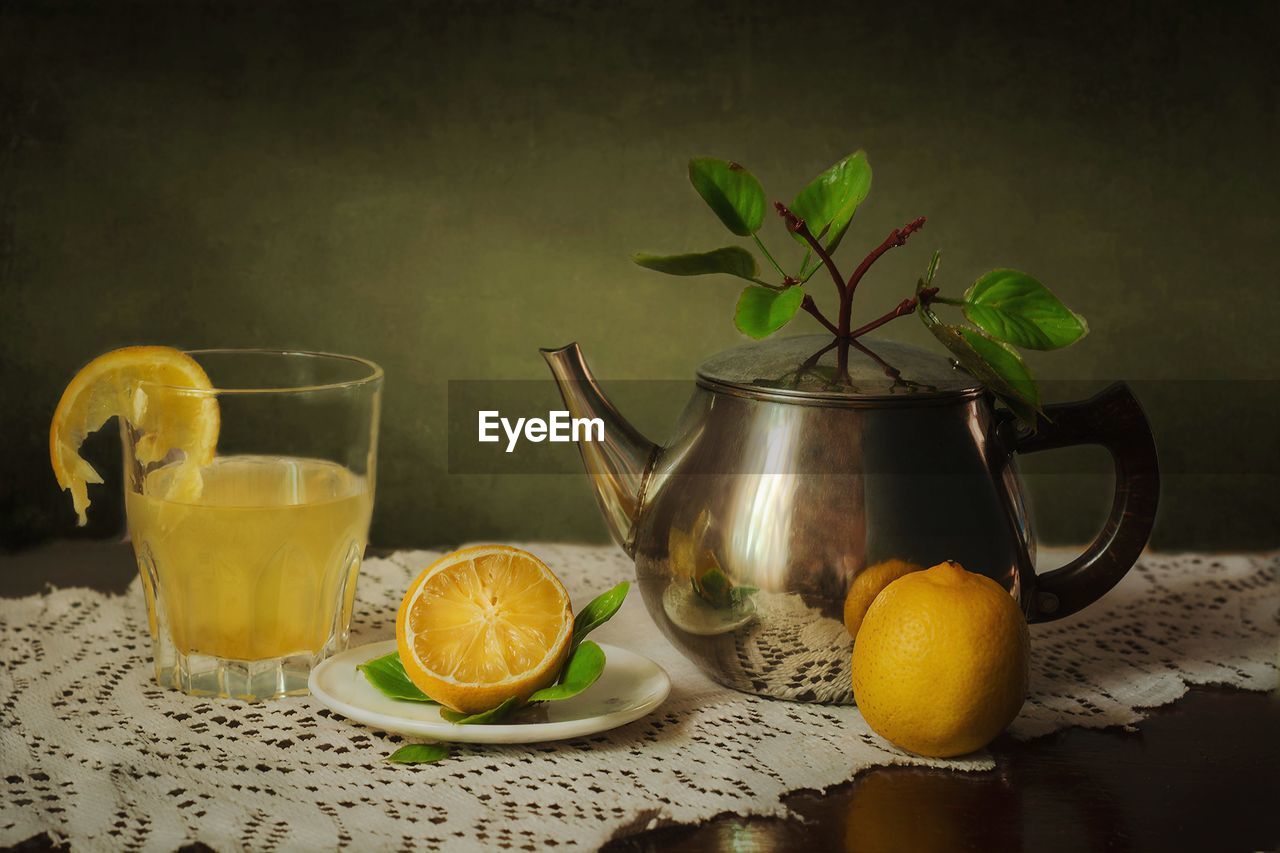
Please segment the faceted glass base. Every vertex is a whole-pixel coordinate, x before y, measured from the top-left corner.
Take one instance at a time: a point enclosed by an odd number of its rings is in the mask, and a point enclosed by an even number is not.
[[[183,622],[175,625],[161,572],[148,543],[135,540],[152,637],[157,684],[192,695],[255,701],[307,694],[310,670],[326,658],[346,649],[363,543],[349,543],[324,593],[280,595],[263,582],[243,607],[190,606],[196,595],[172,595],[182,606]],[[170,594],[181,579],[193,586],[199,581],[209,585],[197,572],[170,573]],[[285,577],[298,589],[308,590],[311,574],[300,572]],[[241,650],[283,654],[250,659],[227,656]],[[211,654],[192,650],[195,642],[225,654]],[[214,589],[227,595],[235,586],[220,581]],[[282,630],[281,625],[305,624],[310,630]]]
[[[297,655],[265,660],[245,661],[223,659],[200,654],[178,655],[167,665],[157,661],[156,678],[160,686],[179,690],[187,694],[254,701],[307,694],[310,669],[328,655]]]
[[[271,658],[252,660],[238,660],[204,654],[180,652],[167,634],[167,626],[162,618],[158,621],[153,639],[156,679],[159,685],[193,695],[256,701],[309,694],[308,680],[312,668],[328,657],[346,649],[349,638],[349,609],[339,608],[341,622],[335,626],[328,642],[316,653],[302,652]]]

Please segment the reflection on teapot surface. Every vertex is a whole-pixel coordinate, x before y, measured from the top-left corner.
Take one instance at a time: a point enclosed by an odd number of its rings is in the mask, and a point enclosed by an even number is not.
[[[851,410],[777,404],[722,394],[699,413],[702,428],[668,450],[651,471],[648,501],[635,533],[637,576],[644,597],[672,641],[721,682],[753,693],[804,701],[851,703],[849,664],[852,642],[843,624],[844,606],[850,586],[867,565],[893,556],[926,566],[949,557],[980,567],[1016,594],[1019,588],[1018,561],[1024,545],[1010,530],[1010,505],[974,442],[974,433],[985,434],[991,427],[980,398],[938,409],[923,419],[917,409]],[[702,554],[712,555],[733,584],[753,587],[754,620],[726,615],[715,639],[682,628],[668,588],[688,586]],[[916,459],[927,473],[930,457],[949,456],[941,474],[860,471],[860,461],[919,445]]]
[[[859,390],[849,366],[849,350],[865,356],[881,368],[883,375],[892,381],[883,389],[889,393],[933,392],[939,390],[935,386],[905,378],[900,370],[856,339],[841,341],[833,339],[828,343],[813,352],[793,371],[777,376],[762,376],[755,379],[753,384],[762,388],[784,389],[792,391],[809,390],[833,391],[844,390],[855,392]],[[825,355],[835,352],[835,364],[819,364]],[[878,376],[874,382],[877,387],[885,384]]]
[[[697,637],[686,634],[674,618],[666,633],[698,662],[711,661],[716,667],[713,677],[727,685],[753,693],[798,701],[850,704],[853,700],[849,667],[852,650],[852,640],[842,623],[809,604],[798,593],[761,591],[751,597],[751,609],[736,627],[728,621],[723,632],[715,636]]]
[[[543,351],[572,417],[593,416],[605,420],[605,441],[579,445],[602,511],[614,539],[635,559],[637,580],[650,614],[674,645],[717,681],[747,692],[803,701],[850,702],[851,639],[844,626],[844,603],[855,578],[869,565],[892,558],[926,566],[952,559],[988,575],[1009,591],[1029,618],[1055,618],[1083,607],[1113,586],[1136,559],[1151,528],[1158,485],[1154,449],[1146,419],[1127,388],[1117,385],[1090,401],[1054,407],[1036,435],[1025,437],[977,381],[937,354],[890,341],[829,348],[829,337],[775,338],[716,355],[699,367],[697,385],[667,446],[658,447],[639,434],[604,397],[576,346]],[[1103,443],[1117,459],[1117,493],[1109,524],[1091,550],[1066,568],[1036,578],[1033,541],[1013,454],[1087,442]]]
[[[696,589],[678,580],[672,580],[663,594],[662,601],[664,612],[675,626],[686,633],[702,636],[715,636],[734,631],[750,622],[756,616],[756,606],[753,598],[745,598],[718,608],[709,604],[699,596]]]
[[[735,583],[724,571],[714,551],[706,546],[704,539],[711,522],[709,513],[704,510],[689,531],[672,526],[668,539],[668,560],[673,577],[662,596],[663,609],[673,624],[681,630],[693,635],[712,636],[728,633],[745,625],[754,618],[756,610],[753,598],[759,589]]]
[[[804,701],[850,703],[852,699],[848,669],[852,643],[842,624],[795,592],[770,591],[742,583],[737,572],[724,569],[715,554],[726,546],[710,534],[723,529],[705,507],[686,531],[683,525],[673,525],[668,536],[667,564],[672,576],[660,598],[666,622],[659,622],[677,644],[715,662],[722,675],[716,676],[734,686],[747,685],[752,692]]]

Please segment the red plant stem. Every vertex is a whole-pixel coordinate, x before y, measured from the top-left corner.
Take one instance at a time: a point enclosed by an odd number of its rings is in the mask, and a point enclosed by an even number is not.
[[[847,385],[852,385],[852,380],[848,370],[848,356],[849,344],[854,342],[848,339],[838,339],[839,345],[837,352],[837,377]]]
[[[775,209],[785,219],[788,230],[802,237],[826,267],[842,299],[844,295],[845,285],[843,278],[830,255],[808,228],[806,222],[797,216],[780,202],[775,202]]]
[[[855,339],[873,330],[898,317],[912,314],[918,306],[928,306],[935,298],[940,289],[936,287],[928,287],[920,291],[916,297],[904,300],[891,311],[851,332],[848,338],[852,344],[860,349],[865,350]],[[865,351],[875,357],[870,351]]]
[[[873,351],[860,343],[855,339],[850,339],[849,344],[873,360],[881,366],[887,376],[896,380],[900,379],[901,375],[900,371],[891,365]]]
[[[841,344],[841,340],[835,339],[831,343],[814,353],[802,364],[799,370],[802,372],[811,369],[827,352]]]
[[[847,282],[842,277],[831,256],[809,229],[804,219],[797,216],[781,202],[775,202],[775,210],[784,218],[789,231],[800,236],[826,267],[838,291],[840,298],[838,325],[831,323],[820,311],[810,295],[806,294],[800,305],[839,339],[851,340],[873,330],[897,317],[914,312],[917,306],[917,298],[906,299],[892,311],[854,330],[850,331],[852,298],[859,283],[875,262],[892,247],[904,245],[909,237],[924,226],[926,218],[920,217],[891,232],[885,240],[864,258]],[[937,291],[932,288],[932,293],[922,294],[927,302]]]
[[[806,294],[803,298],[801,308],[809,313],[816,319],[829,331],[834,335],[838,335],[838,328],[823,315],[810,295]]]
[[[917,299],[914,297],[904,300],[894,309],[878,318],[873,320],[849,333],[848,338],[855,339],[873,330],[898,317],[913,313],[917,306]]]
[[[891,248],[904,245],[909,236],[923,227],[926,221],[924,217],[919,217],[898,230],[894,229],[882,243],[868,254],[855,270],[842,290],[839,317],[839,334],[843,337],[856,337],[864,331],[871,330],[866,326],[862,327],[862,331],[850,332],[852,299],[858,285],[867,272],[876,261]],[[892,316],[888,315],[867,325],[872,329],[889,320],[902,315],[890,312]],[[912,311],[915,306],[915,300],[909,300],[912,304]]]

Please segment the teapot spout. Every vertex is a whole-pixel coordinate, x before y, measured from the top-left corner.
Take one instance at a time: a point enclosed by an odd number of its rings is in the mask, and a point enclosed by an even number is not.
[[[612,537],[630,556],[634,556],[636,523],[642,510],[646,483],[659,451],[658,446],[646,438],[625,419],[605,396],[589,369],[576,342],[557,349],[542,349],[541,353],[548,364],[571,418],[599,418],[604,424],[603,441],[582,440],[578,444],[586,471],[590,475],[596,498]]]

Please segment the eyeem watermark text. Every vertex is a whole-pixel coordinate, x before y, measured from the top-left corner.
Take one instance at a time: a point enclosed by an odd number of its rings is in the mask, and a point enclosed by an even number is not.
[[[500,415],[497,410],[479,410],[478,415],[478,441],[484,443],[495,443],[500,441],[499,428],[505,435],[507,440],[506,453],[512,453],[521,438],[536,443],[547,441],[559,443],[584,441],[599,442],[604,440],[604,421],[599,418],[571,418],[569,411],[550,411],[547,418],[518,418],[513,421]]]

